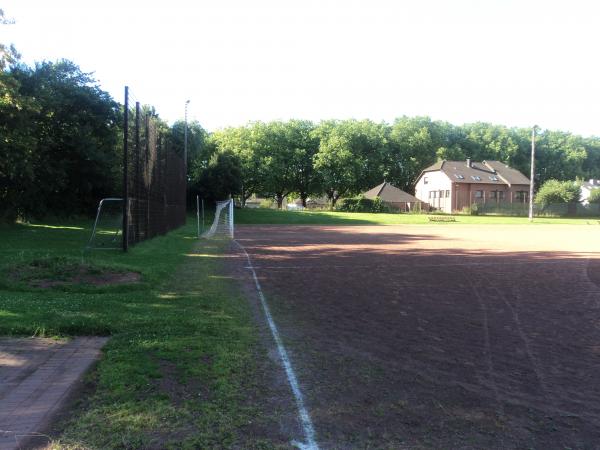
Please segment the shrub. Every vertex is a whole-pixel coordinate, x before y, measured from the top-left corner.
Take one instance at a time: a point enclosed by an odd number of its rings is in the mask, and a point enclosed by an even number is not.
[[[266,198],[262,200],[261,200],[259,204],[259,207],[262,208],[272,209],[273,208],[275,203],[273,199],[271,198]]]
[[[588,199],[589,203],[595,203],[593,204],[600,203],[600,188],[596,188],[591,190],[590,194]]]
[[[381,199],[382,198],[376,197],[374,200],[366,198],[361,195],[357,197],[344,199],[337,209],[340,211],[349,212],[357,212],[380,213],[387,212],[390,210]]]
[[[580,187],[571,181],[566,181],[562,182],[557,180],[552,179],[545,182],[540,188],[535,197],[535,202],[539,204],[544,208],[550,204],[578,202],[580,195]]]

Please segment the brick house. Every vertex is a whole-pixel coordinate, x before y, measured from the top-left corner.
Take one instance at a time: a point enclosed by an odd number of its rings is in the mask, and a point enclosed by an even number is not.
[[[439,161],[422,171],[416,182],[415,195],[419,200],[428,203],[430,207],[448,213],[461,210],[475,203],[482,204],[491,202],[498,203],[528,203],[530,180],[520,172],[499,161],[492,161],[474,162],[468,159],[464,161]]]

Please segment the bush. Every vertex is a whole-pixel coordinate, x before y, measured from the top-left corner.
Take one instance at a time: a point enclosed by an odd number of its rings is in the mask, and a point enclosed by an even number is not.
[[[266,198],[262,200],[261,200],[259,204],[259,208],[262,208],[271,209],[274,207],[275,203],[273,199],[271,198]]]
[[[550,204],[567,203],[578,202],[580,195],[580,187],[571,181],[566,181],[562,182],[557,180],[552,179],[545,182],[540,188],[535,197],[535,202],[541,205],[543,208]]]
[[[381,199],[382,198],[376,197],[374,200],[366,198],[362,196],[357,197],[344,199],[337,209],[344,212],[356,212],[379,213],[389,212],[389,209]]]
[[[596,188],[591,190],[590,194],[588,199],[589,203],[596,204],[600,203],[600,188]]]

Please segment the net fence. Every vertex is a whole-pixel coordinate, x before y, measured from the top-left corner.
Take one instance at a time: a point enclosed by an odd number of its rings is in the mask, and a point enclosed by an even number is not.
[[[126,87],[125,92],[123,159],[124,172],[123,215],[123,249],[127,250],[128,246],[167,232],[184,224],[186,215],[185,198],[186,192],[185,161],[175,147],[167,126],[159,118],[153,107],[145,106]]]

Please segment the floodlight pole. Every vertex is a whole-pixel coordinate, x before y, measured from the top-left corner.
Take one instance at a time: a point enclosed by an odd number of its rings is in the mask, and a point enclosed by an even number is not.
[[[187,186],[187,155],[188,135],[188,126],[187,122],[188,112],[188,106],[190,102],[190,100],[186,100],[185,105],[184,136],[184,164],[185,170],[186,184]]]
[[[533,223],[533,209],[534,187],[535,165],[535,145],[536,131],[537,125],[534,125],[532,129],[531,148],[531,168],[530,179],[529,202],[529,221]]]

